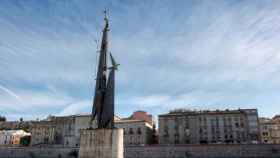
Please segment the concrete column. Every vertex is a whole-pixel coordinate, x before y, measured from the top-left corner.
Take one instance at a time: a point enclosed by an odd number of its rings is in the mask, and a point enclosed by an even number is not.
[[[85,130],[81,130],[80,141],[79,158],[124,158],[123,136],[123,129],[95,129],[89,130],[91,129],[87,129]]]

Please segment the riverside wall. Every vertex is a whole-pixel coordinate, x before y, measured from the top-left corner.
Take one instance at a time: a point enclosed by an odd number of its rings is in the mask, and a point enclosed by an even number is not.
[[[76,158],[78,155],[78,148],[70,148],[52,147],[0,147],[0,158]]]
[[[251,145],[163,145],[141,146],[126,146],[124,150],[125,158],[280,158],[280,145],[259,144]],[[72,148],[50,147],[0,147],[0,158],[78,158],[79,148]]]
[[[280,145],[268,145],[262,144],[264,145],[258,144],[260,145],[161,145],[137,147],[138,146],[131,146],[125,149],[125,158],[280,158]]]

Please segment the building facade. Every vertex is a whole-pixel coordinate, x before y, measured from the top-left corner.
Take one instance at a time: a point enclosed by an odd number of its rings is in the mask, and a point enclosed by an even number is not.
[[[89,128],[90,126],[96,128],[97,126],[95,121],[91,122],[94,124],[89,125],[91,117],[91,115],[71,115],[73,116],[50,117],[46,120],[34,122],[31,128],[31,145],[33,146],[50,144],[58,146],[77,147],[80,145],[80,130]],[[129,118],[122,119],[115,116],[114,121],[115,119],[115,127],[120,128],[124,128],[125,132],[124,141],[125,145],[131,145],[146,144],[150,142],[150,138],[152,135],[152,125],[148,122],[144,120],[137,120]]]
[[[50,117],[46,120],[35,122],[34,122],[32,127],[31,130],[31,145],[34,146],[39,145],[50,144],[60,146],[66,146],[75,147],[79,146],[80,134],[80,130],[83,129],[89,128],[90,116],[91,115],[74,115],[70,116],[66,116],[56,117],[54,116]]]
[[[143,120],[129,120],[125,119],[127,120],[121,120],[115,121],[115,127],[124,129],[124,145],[141,145],[150,144],[152,139],[152,132],[153,128],[151,124],[150,123]]]
[[[256,109],[237,109],[239,110],[211,111],[200,111],[178,110],[172,111],[167,114],[159,115],[159,144],[205,144],[238,143],[256,143],[260,141],[260,137],[258,117],[258,113]]]
[[[54,127],[49,122],[45,121],[41,121],[34,124],[31,130],[32,137],[31,142],[32,145],[38,145],[46,143],[53,144],[54,144]]]
[[[20,141],[22,137],[26,136],[30,136],[30,133],[28,133],[23,130],[1,130],[0,133],[0,145],[5,146],[12,146],[10,145],[15,146],[20,145]]]
[[[273,119],[265,118],[260,118],[260,122],[261,138],[261,142],[265,144],[280,144],[280,124],[279,117],[274,117]]]

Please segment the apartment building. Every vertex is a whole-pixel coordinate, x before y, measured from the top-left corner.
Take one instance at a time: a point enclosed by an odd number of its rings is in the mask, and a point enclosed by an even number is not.
[[[271,119],[269,118],[260,118],[260,124],[261,138],[261,142],[265,144],[280,144],[280,121],[279,116],[276,116]]]
[[[249,109],[227,110],[219,111],[221,110],[211,111],[196,111],[180,109],[169,112],[170,113],[159,115],[159,144],[196,144],[237,143],[257,143],[260,141],[260,137],[258,115],[257,109]]]

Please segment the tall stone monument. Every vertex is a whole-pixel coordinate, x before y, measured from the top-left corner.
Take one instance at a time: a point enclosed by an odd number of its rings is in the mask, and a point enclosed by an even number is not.
[[[80,142],[79,158],[123,158],[124,149],[123,148],[123,129],[118,129],[114,127],[114,100],[115,78],[115,72],[118,66],[111,53],[110,56],[111,65],[109,68],[107,65],[108,51],[108,40],[109,22],[105,11],[105,26],[103,30],[101,46],[99,57],[99,60],[97,74],[95,89],[95,94],[93,102],[92,117],[90,124],[91,128],[82,130],[81,129]],[[93,121],[97,121],[97,126],[95,129],[91,126]]]

